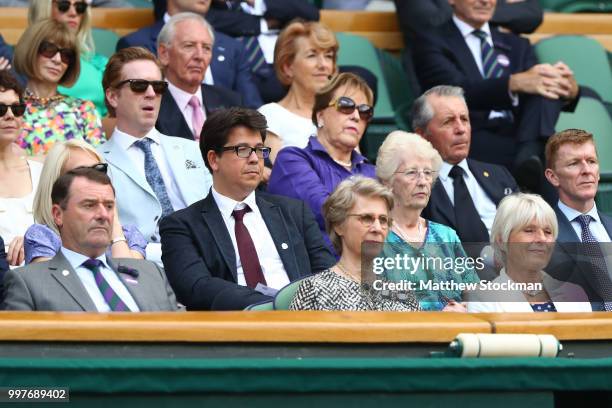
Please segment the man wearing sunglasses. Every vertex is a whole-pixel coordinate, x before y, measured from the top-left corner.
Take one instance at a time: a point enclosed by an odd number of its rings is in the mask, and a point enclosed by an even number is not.
[[[203,84],[204,75],[209,66],[212,55],[214,36],[212,29],[203,17],[197,14],[188,12],[175,14],[163,27],[158,38],[158,53],[160,61],[164,67],[164,73],[169,84],[168,89],[162,97],[161,106],[156,128],[162,133],[192,139],[199,140],[202,127],[206,117],[212,111],[227,107],[242,105],[242,99],[239,94],[227,89],[214,85]]]
[[[288,198],[255,191],[262,177],[264,159],[269,156],[270,150],[264,146],[266,127],[265,117],[257,111],[241,108],[232,108],[213,112],[205,123],[200,142],[200,150],[213,177],[213,185],[206,198],[163,219],[160,224],[162,243],[162,258],[167,276],[181,303],[191,310],[241,310],[251,304],[271,300],[274,293],[288,283],[328,268],[335,264],[335,260],[327,248],[312,212],[304,202]]]
[[[210,66],[206,71],[204,82],[207,84],[220,86],[234,91],[242,95],[244,105],[256,109],[263,104],[260,94],[253,79],[247,54],[243,45],[238,41],[220,32],[215,31]],[[205,17],[210,7],[210,0],[169,0],[164,18],[154,24],[122,37],[117,44],[117,50],[132,46],[141,46],[156,54],[158,53],[157,44],[157,39],[164,24],[174,15],[183,12],[192,12]]]
[[[136,225],[148,241],[147,258],[159,262],[161,254],[160,240],[157,227],[160,219],[199,200],[208,190],[211,184],[211,177],[198,153],[197,144],[192,140],[164,135],[155,129],[162,94],[167,90],[167,83],[163,81],[159,63],[153,54],[139,47],[131,47],[119,51],[110,58],[103,77],[103,83],[109,115],[116,117],[116,127],[109,141],[98,149],[108,163],[114,186],[120,193],[117,200],[120,219],[126,223]]]

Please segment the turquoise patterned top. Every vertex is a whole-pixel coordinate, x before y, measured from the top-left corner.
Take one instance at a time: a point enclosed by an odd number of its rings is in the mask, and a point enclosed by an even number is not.
[[[463,263],[467,256],[455,231],[450,227],[426,220],[427,226],[424,243],[418,248],[411,246],[393,231],[389,232],[383,256],[395,258],[398,254],[402,256],[406,254],[415,261],[404,265],[401,269],[386,270],[386,279],[396,282],[403,281],[414,282],[414,292],[423,310],[442,310],[449,300],[462,301],[462,294],[460,290],[455,290],[442,288],[438,290],[434,288],[421,287],[422,283],[430,282],[434,285],[447,282],[478,283],[479,278],[472,267],[466,267]]]
[[[80,74],[75,84],[69,88],[58,86],[58,92],[65,95],[88,100],[93,102],[98,112],[100,117],[104,117],[107,113],[107,109],[104,103],[105,96],[102,84],[102,78],[108,59],[105,55],[94,54],[93,56],[81,56],[80,61]]]
[[[94,146],[100,145],[105,140],[99,115],[92,102],[68,96],[60,95],[45,101],[26,96],[26,111],[24,117],[23,129],[16,142],[31,155],[46,154],[55,142],[78,138],[85,140]]]

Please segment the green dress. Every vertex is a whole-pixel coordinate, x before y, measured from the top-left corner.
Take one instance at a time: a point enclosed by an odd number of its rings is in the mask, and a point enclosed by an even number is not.
[[[98,112],[100,117],[104,117],[107,113],[107,109],[104,103],[105,95],[102,86],[102,78],[108,59],[106,56],[95,54],[93,55],[82,55],[80,59],[80,74],[76,83],[71,88],[61,87],[57,88],[59,93],[81,99],[88,100],[93,102]]]

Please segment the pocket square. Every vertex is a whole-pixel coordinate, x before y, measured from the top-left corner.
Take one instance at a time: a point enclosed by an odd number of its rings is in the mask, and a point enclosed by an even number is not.
[[[185,165],[186,169],[195,169],[200,167],[193,161],[188,159],[185,161]]]

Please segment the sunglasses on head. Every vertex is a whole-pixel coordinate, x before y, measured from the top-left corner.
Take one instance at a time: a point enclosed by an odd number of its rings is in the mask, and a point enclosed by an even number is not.
[[[72,64],[75,58],[75,50],[68,48],[61,48],[56,45],[52,43],[47,41],[43,41],[40,45],[38,51],[39,54],[47,58],[53,58],[59,51],[60,57],[62,62],[68,65]]]
[[[8,105],[6,104],[0,103],[0,117],[2,117],[6,115],[8,111],[9,107],[15,117],[20,117],[25,114],[26,105],[21,103]]]
[[[86,168],[95,170],[105,174],[107,174],[108,168],[108,163],[99,163],[89,166],[80,166],[74,169],[84,169]]]
[[[73,3],[67,0],[57,0],[53,2],[56,4],[58,11],[62,13],[66,13],[70,9],[71,5],[74,5],[77,14],[84,14],[87,9],[88,5],[85,1],[80,1]]]
[[[116,84],[115,88],[119,88],[125,84],[129,84],[130,89],[135,93],[144,93],[151,85],[155,94],[159,95],[163,94],[166,90],[168,86],[168,82],[161,80],[156,80],[152,81],[141,79],[127,79]]]
[[[369,105],[365,104],[356,105],[356,104],[350,97],[342,96],[333,101],[327,106],[335,107],[337,111],[348,115],[353,113],[356,108],[358,111],[359,117],[363,120],[368,121],[372,118],[373,114],[373,107]]]

